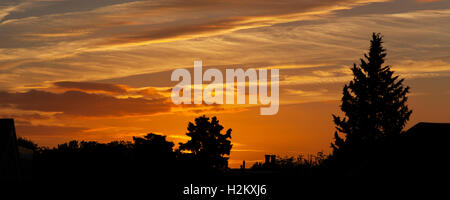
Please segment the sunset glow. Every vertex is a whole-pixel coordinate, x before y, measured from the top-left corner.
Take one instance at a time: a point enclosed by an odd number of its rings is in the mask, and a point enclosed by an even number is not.
[[[411,87],[408,103],[413,112],[407,128],[419,122],[450,122],[450,1],[440,0],[284,0],[271,2],[256,0],[243,1],[233,0],[196,0],[192,1],[176,0],[163,1],[159,0],[1,0],[0,8],[0,118],[15,118],[17,135],[30,139],[43,146],[53,146],[71,140],[93,140],[103,142],[118,140],[130,141],[133,136],[143,136],[150,132],[167,136],[167,140],[177,143],[189,139],[185,136],[187,123],[202,115],[215,116],[226,129],[232,128],[232,146],[229,167],[238,167],[244,159],[249,164],[263,160],[265,154],[287,155],[314,154],[320,151],[328,153],[335,128],[331,115],[340,113],[339,105],[344,84],[353,78],[350,67],[367,53],[371,32],[382,32],[387,53],[386,63]],[[225,69],[279,69],[279,111],[273,115],[260,115],[260,108],[268,105],[248,104],[249,92],[247,87],[245,104],[185,104],[175,105],[171,99],[172,89],[179,81],[171,81],[171,73],[177,69],[187,69],[193,75],[193,64],[197,59],[203,61],[203,71],[214,68],[222,71],[225,82]]]

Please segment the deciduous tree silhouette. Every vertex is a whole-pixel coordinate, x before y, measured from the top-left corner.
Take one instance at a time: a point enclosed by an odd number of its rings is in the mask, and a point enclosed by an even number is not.
[[[210,168],[221,169],[226,168],[228,159],[225,155],[229,155],[232,147],[231,141],[228,139],[231,138],[231,129],[228,129],[225,134],[221,134],[221,132],[224,128],[219,122],[216,117],[209,118],[204,116],[204,115],[195,119],[195,124],[189,122],[187,135],[192,138],[186,143],[180,143],[179,149],[183,151],[183,150],[190,151],[196,160],[200,162],[203,165]]]
[[[154,161],[158,161],[158,162],[173,158],[174,154],[173,149],[174,143],[166,140],[166,136],[159,135],[150,133],[143,137],[133,137],[134,142],[134,146],[135,152],[137,159],[145,160],[149,159]],[[155,164],[157,163],[152,163]]]
[[[351,69],[355,78],[344,86],[341,106],[341,110],[346,114],[343,118],[333,115],[337,131],[335,133],[332,145],[333,151],[333,156],[337,157],[341,156],[355,160],[355,156],[360,156],[368,151],[372,151],[374,146],[381,141],[385,141],[400,134],[405,124],[409,119],[412,112],[407,105],[407,94],[410,88],[402,86],[404,79],[399,79],[399,76],[395,76],[393,71],[391,71],[390,66],[383,66],[386,53],[382,45],[382,41],[383,37],[379,34],[373,33],[369,53],[364,55],[365,59],[361,59],[359,65],[354,64]]]
[[[17,145],[20,146],[33,150],[37,150],[38,149],[38,145],[29,139],[21,137],[18,137],[17,140]]]

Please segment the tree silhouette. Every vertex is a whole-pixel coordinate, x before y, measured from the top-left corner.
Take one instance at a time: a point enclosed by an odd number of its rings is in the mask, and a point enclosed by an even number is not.
[[[226,168],[227,166],[228,157],[224,157],[225,155],[229,155],[232,147],[231,141],[227,139],[231,137],[231,129],[228,129],[225,134],[221,134],[221,132],[224,128],[219,122],[216,117],[209,118],[204,116],[204,115],[195,119],[195,124],[189,122],[187,135],[192,138],[186,143],[180,143],[179,150],[184,151],[190,151],[195,159],[197,160],[203,165],[210,168],[221,169]]]
[[[174,144],[175,143],[166,141],[166,136],[159,135],[151,133],[150,133],[143,137],[144,138],[138,137],[133,137],[135,151],[138,158],[142,158],[145,159],[145,157],[159,160],[168,158],[173,156],[173,148]]]
[[[134,157],[136,168],[141,171],[146,171],[146,174],[141,174],[138,176],[145,176],[156,172],[167,171],[173,166],[175,159],[175,154],[173,150],[174,143],[167,141],[165,136],[150,133],[143,137],[133,137],[134,145]]]
[[[17,145],[20,146],[33,150],[37,150],[38,149],[38,145],[31,140],[23,137],[18,137],[17,140]]]
[[[379,142],[388,140],[399,135],[406,123],[409,119],[412,112],[406,104],[408,98],[406,96],[409,91],[409,87],[404,87],[403,84],[404,79],[399,79],[390,68],[390,66],[383,66],[384,60],[386,53],[382,45],[382,36],[373,32],[369,53],[364,55],[365,59],[360,59],[360,65],[354,64],[351,69],[355,78],[344,86],[341,106],[341,110],[346,114],[343,118],[333,115],[334,122],[337,130],[334,136],[334,143],[332,143],[333,153],[334,156],[349,156],[349,154],[356,154],[360,155],[373,147]]]

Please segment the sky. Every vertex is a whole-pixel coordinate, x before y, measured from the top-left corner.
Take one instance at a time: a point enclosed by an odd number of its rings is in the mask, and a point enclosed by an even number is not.
[[[132,136],[142,136],[150,132],[167,135],[167,139],[176,143],[189,139],[185,135],[188,122],[201,115],[216,116],[226,129],[232,128],[232,149],[229,166],[237,168],[243,159],[250,164],[263,160],[265,154],[275,154],[283,156],[329,152],[334,130],[331,114],[343,115],[339,109],[342,87],[353,78],[349,67],[358,61],[368,49],[371,32],[381,32],[384,36],[384,45],[388,54],[386,62],[411,88],[408,103],[413,112],[408,128],[419,122],[450,122],[450,15],[450,0],[283,0],[271,1],[249,0],[163,0],[1,0],[0,5],[0,117],[15,118],[17,135],[30,139],[44,146],[53,146],[73,139],[106,142],[116,140],[131,140]],[[177,82],[170,81],[171,71],[181,68],[192,69],[195,60],[202,60],[204,69],[215,68],[223,70],[229,68],[279,68],[280,100],[279,113],[265,117],[259,114],[259,105],[174,105],[170,99],[170,90]]]

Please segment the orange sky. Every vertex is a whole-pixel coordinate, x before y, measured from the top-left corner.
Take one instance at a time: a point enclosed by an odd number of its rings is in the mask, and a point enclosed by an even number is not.
[[[199,0],[192,1],[172,0],[137,1],[133,0],[6,0],[0,2],[0,117],[15,117],[18,135],[32,139],[41,145],[50,146],[73,139],[97,140],[104,142],[115,140],[130,140],[131,136],[142,135],[151,132],[163,134],[176,143],[188,139],[184,136],[188,122],[203,114],[210,116],[216,115],[225,128],[233,128],[230,166],[237,168],[243,159],[250,163],[263,159],[264,154],[292,155],[299,153],[329,152],[334,129],[330,114],[339,114],[339,102],[342,86],[352,78],[349,67],[367,51],[371,32],[383,32],[388,53],[387,62],[412,87],[409,102],[413,115],[408,127],[420,121],[450,122],[450,29],[450,1],[386,0],[333,0],[317,1],[297,0],[259,1],[221,1]],[[280,68],[280,107],[277,116],[259,116],[259,107],[251,105],[229,106],[176,106],[170,102],[170,90],[176,83],[170,81],[171,72],[178,68],[192,69],[194,60],[202,60],[204,70],[211,68]]]

